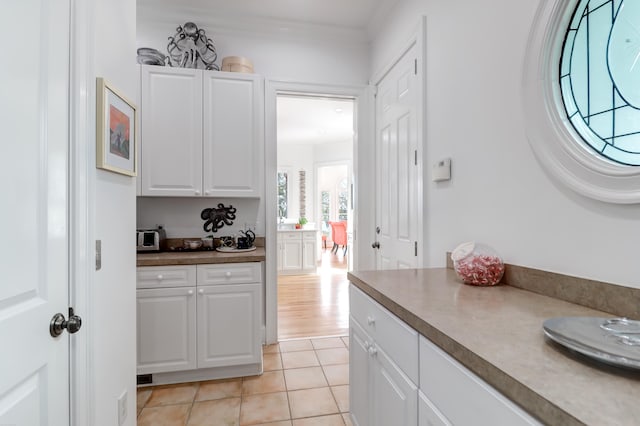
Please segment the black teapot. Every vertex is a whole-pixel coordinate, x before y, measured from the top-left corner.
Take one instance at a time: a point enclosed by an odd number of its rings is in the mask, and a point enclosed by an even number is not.
[[[255,241],[255,234],[252,230],[249,230],[245,231],[240,231],[240,233],[244,236],[242,237],[238,237],[237,239],[237,243],[236,245],[238,249],[247,249],[253,247],[253,245]]]

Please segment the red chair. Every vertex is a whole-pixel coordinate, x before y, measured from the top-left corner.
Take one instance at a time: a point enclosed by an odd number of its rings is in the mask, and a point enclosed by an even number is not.
[[[346,255],[347,247],[347,231],[346,233],[347,225],[347,221],[341,222],[329,222],[331,229],[331,238],[334,244],[332,248],[332,253],[336,253],[340,245],[342,245],[344,250],[342,254]]]

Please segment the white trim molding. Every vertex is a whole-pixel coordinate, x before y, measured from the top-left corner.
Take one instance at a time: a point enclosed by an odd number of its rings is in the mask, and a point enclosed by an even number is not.
[[[368,165],[369,153],[374,147],[370,143],[370,136],[371,99],[366,87],[330,85],[266,80],[265,85],[265,245],[267,256],[265,264],[265,311],[266,343],[277,343],[277,229],[276,183],[277,163],[277,141],[276,100],[279,93],[302,94],[349,98],[355,100],[357,128],[354,138],[354,150],[353,163],[355,180],[354,185],[354,204],[357,212],[354,221],[354,268],[358,268],[358,252],[371,242],[358,238],[361,228],[371,226],[367,219],[373,208],[373,198],[369,191],[358,188],[358,182],[373,182],[373,171]],[[360,157],[364,164],[357,162]]]
[[[575,191],[587,197],[605,202],[621,204],[640,203],[640,167],[626,166],[614,163],[596,155],[582,140],[567,118],[564,109],[559,82],[559,62],[565,33],[578,0],[542,0],[540,4],[529,37],[523,69],[523,106],[527,135],[530,144],[540,164],[551,176]]]
[[[70,264],[69,303],[83,319],[82,331],[70,337],[70,424],[75,426],[94,424],[95,406],[95,382],[93,372],[93,302],[93,282],[95,259],[93,220],[93,196],[95,185],[95,103],[95,83],[93,65],[94,29],[94,0],[72,0],[71,6],[70,79],[70,94],[69,199],[69,224]]]

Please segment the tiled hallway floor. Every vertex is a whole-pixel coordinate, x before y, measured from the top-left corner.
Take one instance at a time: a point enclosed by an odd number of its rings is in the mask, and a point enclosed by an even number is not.
[[[335,337],[286,341],[264,347],[264,374],[260,376],[144,388],[137,391],[138,426],[206,425],[210,426],[247,425],[298,426],[350,426],[349,411],[348,337]]]

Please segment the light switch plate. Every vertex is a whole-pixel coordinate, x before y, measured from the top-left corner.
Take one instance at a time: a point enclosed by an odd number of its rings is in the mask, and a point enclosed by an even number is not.
[[[432,167],[432,181],[437,182],[446,181],[451,179],[451,158],[445,158],[435,163]]]

